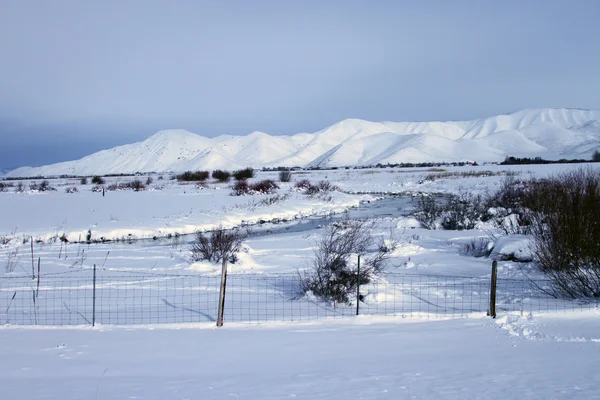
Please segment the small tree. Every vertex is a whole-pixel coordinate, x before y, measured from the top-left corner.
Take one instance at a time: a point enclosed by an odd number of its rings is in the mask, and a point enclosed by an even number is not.
[[[94,184],[100,185],[105,183],[105,180],[100,176],[97,175],[93,177],[91,182]]]
[[[600,151],[596,150],[595,150],[592,156],[592,161],[595,162],[600,162]]]
[[[82,179],[81,177],[80,184],[82,185],[86,185],[88,184],[88,180],[87,177],[83,177]]]
[[[242,243],[246,236],[236,229],[232,230],[226,230],[221,226],[213,231],[209,237],[200,232],[196,232],[196,239],[192,244],[191,250],[192,254],[191,257],[192,261],[208,261],[214,263],[221,263],[224,259],[233,264],[238,260],[236,255],[241,249]]]

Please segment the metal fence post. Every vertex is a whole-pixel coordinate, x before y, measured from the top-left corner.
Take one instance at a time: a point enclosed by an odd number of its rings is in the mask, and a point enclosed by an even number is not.
[[[491,278],[490,299],[490,306],[488,315],[492,317],[492,318],[496,318],[496,298],[497,276],[497,261],[493,261],[492,266]]]
[[[359,313],[359,309],[360,293],[360,255],[358,255],[357,272],[357,284],[356,303],[356,314],[358,317]]]
[[[221,327],[223,324],[223,318],[225,302],[226,281],[227,271],[227,261],[225,257],[222,262],[222,270],[220,286],[219,304],[218,313],[217,323],[217,327]]]
[[[93,267],[93,288],[92,309],[93,307],[92,313],[93,311],[92,320],[92,324],[93,328],[95,326],[96,312],[96,264],[94,264]]]

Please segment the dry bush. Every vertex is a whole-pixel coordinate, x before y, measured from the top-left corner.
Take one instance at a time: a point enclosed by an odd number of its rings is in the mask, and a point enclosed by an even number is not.
[[[97,175],[93,177],[91,181],[92,183],[97,185],[101,185],[105,183],[105,179],[100,176],[97,176]]]
[[[42,192],[51,191],[55,191],[56,189],[50,185],[49,181],[45,180],[44,180],[39,183],[32,183],[30,186],[30,190],[36,190]]]
[[[0,182],[0,192],[2,192],[6,191],[10,188],[14,186],[12,183],[6,182]]]
[[[425,229],[436,229],[437,222],[441,215],[442,210],[435,197],[431,196],[422,195],[413,198],[413,203],[415,207],[415,211],[414,216]]]
[[[294,188],[303,190],[307,189],[311,186],[311,182],[307,179],[302,179],[300,180],[295,182],[294,187]]]
[[[367,284],[382,271],[391,249],[378,245],[375,251],[371,251],[375,244],[371,231],[372,225],[362,221],[348,221],[343,223],[331,223],[323,232],[318,240],[314,256],[312,269],[299,273],[300,288],[305,294],[310,292],[320,299],[337,303],[349,303],[355,296],[359,278],[361,284]],[[361,253],[360,278],[353,259]]]
[[[426,181],[434,181],[438,179],[449,178],[465,178],[486,177],[503,175],[506,176],[514,176],[520,173],[519,172],[513,171],[495,171],[497,172],[486,170],[488,171],[451,171],[453,172],[446,171],[438,173],[427,174],[423,179]]]
[[[321,193],[326,193],[332,191],[338,191],[339,187],[336,186],[325,180],[321,180],[323,181],[320,181],[315,184],[310,184],[306,189],[305,193],[308,195],[315,195]]]
[[[147,187],[142,181],[138,179],[133,180],[128,182],[121,182],[112,184],[107,186],[106,189],[108,191],[116,191],[127,190],[142,191]]]
[[[231,177],[231,173],[229,171],[221,170],[214,170],[212,173],[212,178],[217,180],[217,181],[222,183],[229,182]]]
[[[490,239],[486,238],[480,238],[478,239],[473,239],[469,242],[461,246],[459,250],[459,254],[466,255],[476,257],[489,257],[493,250],[493,243]]]
[[[74,186],[72,187],[68,187],[65,189],[65,193],[69,193],[70,194],[74,193],[78,193],[78,188]]]
[[[196,232],[196,240],[192,243],[191,252],[191,257],[192,261],[208,261],[214,263],[219,263],[226,259],[229,263],[234,263],[238,260],[236,255],[241,249],[242,243],[246,236],[238,230],[226,230],[222,227],[220,227],[212,232],[209,238],[201,232]]]
[[[447,230],[457,230],[474,229],[477,223],[480,222],[486,210],[483,199],[480,195],[474,195],[468,192],[461,190],[458,195],[450,195],[447,200],[441,215],[442,219],[441,226]]]
[[[232,190],[231,195],[238,196],[249,194],[250,190],[250,188],[248,184],[245,180],[241,180],[236,183],[236,184],[232,186]]]
[[[208,179],[210,175],[208,171],[187,171],[183,173],[176,175],[175,178],[179,181],[204,181]]]
[[[233,173],[234,178],[239,181],[249,179],[254,177],[255,172],[253,168],[248,167],[244,169],[235,171]]]
[[[479,195],[474,195],[461,189],[458,194],[453,194],[442,197],[420,195],[412,200],[415,207],[415,217],[425,229],[435,229],[439,226],[447,230],[456,230],[473,229],[477,223],[481,221],[486,211],[486,207],[483,197]]]
[[[279,172],[279,178],[280,182],[290,182],[292,178],[292,172],[289,170],[283,170]]]
[[[280,187],[272,180],[263,180],[250,185],[250,188],[251,192],[261,194],[273,194]]]
[[[82,177],[80,181],[81,186],[82,185],[86,185],[88,184],[88,180],[87,177]]]
[[[531,226],[534,239],[533,251],[534,259],[542,272],[552,281],[553,290],[556,295],[574,298],[589,297],[600,297],[600,172],[590,169],[581,169],[535,182],[530,189],[527,204],[531,211]]]
[[[250,185],[244,180],[239,180],[232,188],[231,195],[237,196],[249,194],[274,194],[279,187],[274,181],[270,180],[266,180],[260,181]]]
[[[145,182],[146,186],[152,185],[151,184],[153,183],[153,178],[152,176],[148,176],[146,180],[146,184]]]

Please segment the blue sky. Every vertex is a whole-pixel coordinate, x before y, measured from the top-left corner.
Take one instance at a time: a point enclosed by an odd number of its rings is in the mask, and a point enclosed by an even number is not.
[[[140,140],[163,128],[184,128],[203,135],[245,134],[258,130],[277,135],[316,131],[344,118],[394,121],[471,119],[535,107],[571,107],[600,109],[600,23],[600,2],[592,0],[562,1],[400,1],[185,1],[128,0],[122,1],[4,0],[0,20],[0,168],[44,164],[78,158],[97,150]]]

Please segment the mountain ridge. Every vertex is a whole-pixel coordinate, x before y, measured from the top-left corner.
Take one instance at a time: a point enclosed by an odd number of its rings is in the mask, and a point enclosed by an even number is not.
[[[181,129],[161,130],[142,141],[96,152],[80,159],[38,167],[21,167],[9,172],[8,177],[153,172],[176,172],[199,169],[236,169],[247,166],[255,167],[296,166],[305,167],[362,166],[380,163],[463,161],[493,162],[503,160],[506,156],[556,158],[589,158],[594,150],[600,149],[600,112],[586,109],[544,109],[526,109],[506,114],[466,121],[376,122],[359,119],[342,120],[316,132],[277,136],[258,131],[243,136],[225,135],[209,138]]]

